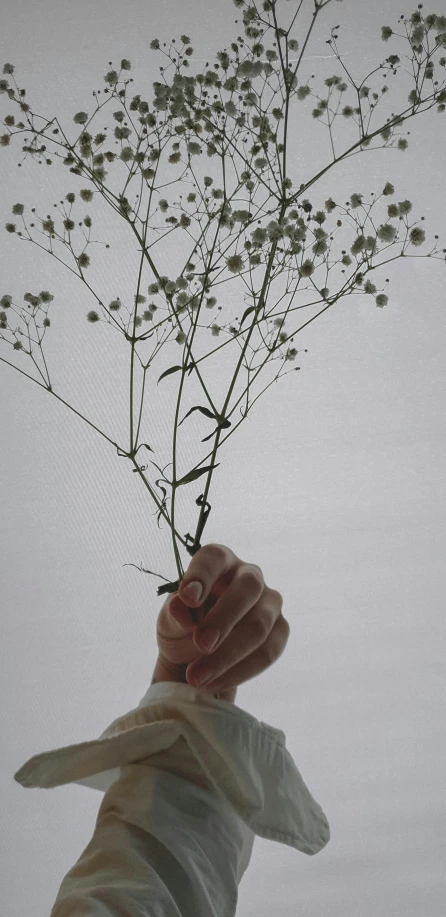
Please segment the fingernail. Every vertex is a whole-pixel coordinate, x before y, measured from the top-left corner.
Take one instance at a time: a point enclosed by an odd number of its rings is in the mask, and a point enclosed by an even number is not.
[[[209,627],[200,632],[198,636],[198,641],[206,650],[210,651],[214,648],[220,637],[220,633],[217,629],[213,627]]]
[[[182,591],[182,595],[187,599],[195,603],[199,601],[201,597],[203,590],[202,585],[197,581],[191,581]]]

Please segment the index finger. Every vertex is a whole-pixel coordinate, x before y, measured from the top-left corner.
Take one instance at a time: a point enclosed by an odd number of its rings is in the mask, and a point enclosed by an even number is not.
[[[242,560],[236,556],[232,550],[224,545],[211,543],[201,547],[193,557],[178,589],[178,596],[188,607],[201,605],[209,596],[212,588],[218,580],[229,574],[228,583],[230,582],[239,566],[242,564]],[[186,594],[187,586],[193,582],[198,582],[202,587],[202,594],[194,600]]]

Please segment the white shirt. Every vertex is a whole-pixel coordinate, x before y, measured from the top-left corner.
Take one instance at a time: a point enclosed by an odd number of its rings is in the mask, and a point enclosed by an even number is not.
[[[164,682],[151,685],[137,707],[112,722],[99,738],[37,754],[27,761],[13,776],[22,786],[51,788],[73,782],[104,792],[91,841],[62,881],[50,917],[230,917],[236,913],[239,883],[250,861],[255,835],[282,843],[313,856],[329,842],[330,830],[325,814],[310,793],[285,745],[285,733],[255,718],[240,707],[185,684]]]

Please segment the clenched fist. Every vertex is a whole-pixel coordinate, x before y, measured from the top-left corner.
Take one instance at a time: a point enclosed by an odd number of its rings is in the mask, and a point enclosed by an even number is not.
[[[157,623],[157,639],[159,650],[153,681],[175,681],[202,688],[225,700],[234,702],[237,686],[260,674],[276,662],[283,652],[289,638],[290,626],[282,614],[282,597],[279,592],[266,586],[260,567],[240,560],[227,546],[212,543],[204,546],[193,556],[177,592],[170,594],[162,606]],[[186,588],[193,581],[202,585],[202,595],[194,601],[186,595]],[[205,634],[218,638],[212,647],[205,643]]]

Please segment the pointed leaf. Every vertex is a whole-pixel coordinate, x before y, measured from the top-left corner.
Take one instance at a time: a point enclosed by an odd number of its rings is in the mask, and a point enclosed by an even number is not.
[[[201,440],[203,442],[207,442],[217,431],[217,430],[230,427],[232,425],[230,421],[226,419],[221,423],[220,423],[214,431],[206,437]]]
[[[196,469],[190,472],[185,476],[177,482],[177,486],[189,483],[195,480],[199,477],[206,472],[219,466],[220,463],[204,467],[200,469]]]
[[[162,373],[158,380],[157,385],[158,385],[162,378],[166,377],[166,376],[182,369],[182,366],[178,365],[176,365],[172,367]]]
[[[256,307],[252,306],[245,310],[245,311],[241,321],[241,324],[242,326],[245,319],[251,312],[255,310]]]
[[[191,408],[180,423],[177,425],[180,426],[183,422],[193,411],[198,410],[208,417],[212,419],[217,419],[216,414],[212,412],[208,409],[204,407],[200,406],[196,406]]]

